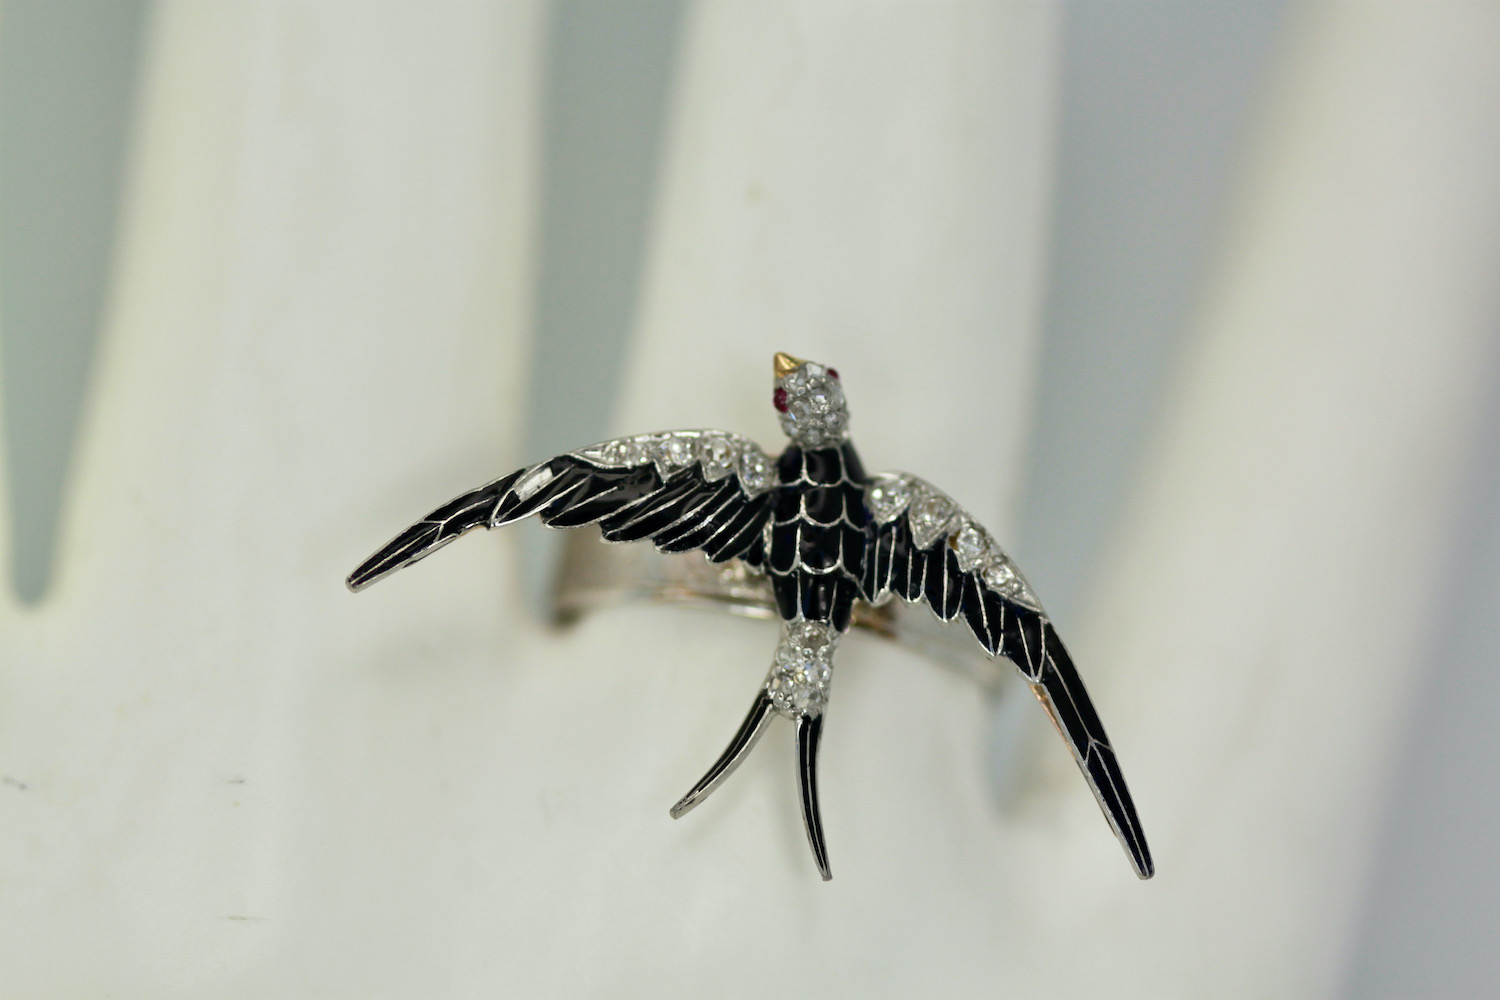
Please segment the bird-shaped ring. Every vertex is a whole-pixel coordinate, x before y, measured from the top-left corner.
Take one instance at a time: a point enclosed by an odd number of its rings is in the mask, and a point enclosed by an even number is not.
[[[1062,736],[1139,878],[1151,878],[1155,866],[1116,755],[1072,661],[1028,583],[989,533],[951,498],[919,478],[903,473],[867,475],[848,436],[849,413],[838,371],[780,352],[774,358],[773,402],[790,443],[775,460],[748,438],[716,430],[663,432],[615,439],[528,466],[456,498],[406,529],[357,568],[345,582],[356,592],[474,529],[501,527],[535,514],[549,527],[568,528],[597,523],[605,542],[651,541],[662,553],[701,551],[711,564],[729,564],[770,594],[783,631],[769,671],[737,733],[709,770],[669,811],[676,819],[700,803],[745,759],[776,714],[795,723],[799,793],[806,832],[820,876],[831,877],[817,793],[817,758],[836,649],[859,612],[876,614],[893,599],[925,604],[942,623],[963,618],[986,656],[1012,660]]]

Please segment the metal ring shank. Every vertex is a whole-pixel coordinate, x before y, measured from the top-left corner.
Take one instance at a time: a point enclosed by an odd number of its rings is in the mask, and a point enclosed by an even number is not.
[[[553,603],[554,621],[566,625],[599,608],[628,601],[651,600],[716,608],[747,617],[780,620],[767,576],[736,559],[722,564],[711,563],[700,553],[665,554],[647,544],[608,544],[589,531],[567,532]],[[943,623],[924,606],[910,606],[895,597],[877,606],[856,602],[851,625],[907,647],[941,664],[972,677],[989,691],[996,691],[1010,671],[986,655],[963,622]]]

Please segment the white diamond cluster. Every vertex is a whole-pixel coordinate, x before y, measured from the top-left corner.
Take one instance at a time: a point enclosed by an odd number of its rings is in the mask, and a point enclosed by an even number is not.
[[[924,481],[908,475],[874,477],[865,492],[866,505],[879,524],[888,523],[907,511],[914,544],[921,549],[929,548],[938,538],[946,536],[963,572],[977,570],[988,588],[1013,601],[1040,611],[1040,603],[1014,564],[984,528],[950,498]]]
[[[764,492],[776,484],[773,463],[754,442],[742,436],[719,431],[676,431],[621,438],[580,450],[575,455],[598,466],[610,468],[631,467],[653,462],[664,479],[698,462],[707,481],[715,482],[735,472],[745,493],[752,495]]]
[[[800,620],[784,624],[782,637],[765,683],[765,688],[776,709],[785,716],[794,719],[804,716],[818,716],[826,708],[832,671],[832,658],[839,638],[837,632],[828,625]]]
[[[785,391],[785,410],[780,413],[780,422],[786,435],[803,447],[818,448],[837,445],[848,436],[848,413],[844,393],[837,378],[828,374],[826,369],[816,363],[806,362],[779,380],[777,387]]]

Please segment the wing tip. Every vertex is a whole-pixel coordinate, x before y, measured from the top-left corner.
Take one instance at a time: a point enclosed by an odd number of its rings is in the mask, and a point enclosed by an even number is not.
[[[374,581],[375,577],[362,577],[358,569],[347,577],[344,582],[347,589],[352,593],[358,593],[370,586]]]
[[[442,535],[442,523],[425,520],[411,526],[359,565],[344,581],[350,592],[358,593],[386,576],[423,558],[457,538],[463,531]]]
[[[352,593],[359,593],[398,568],[402,563],[391,565],[387,559],[381,559],[387,554],[383,552],[363,563],[352,572],[344,581],[346,587]]]
[[[1143,881],[1153,878],[1156,872],[1154,860],[1145,842],[1143,834],[1137,825],[1133,832],[1137,844],[1127,844],[1121,839],[1137,878]]]

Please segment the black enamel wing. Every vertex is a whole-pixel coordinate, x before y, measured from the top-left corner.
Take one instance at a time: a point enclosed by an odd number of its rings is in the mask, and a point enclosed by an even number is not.
[[[1137,813],[1109,739],[1067,651],[1029,586],[987,531],[944,494],[918,478],[900,473],[871,477],[866,488],[871,546],[867,551],[861,597],[873,605],[897,595],[907,602],[925,602],[938,618],[948,623],[962,616],[986,653],[1010,659],[1023,675],[1066,743],[1139,877],[1150,878],[1155,869]]]
[[[650,539],[663,552],[703,551],[714,563],[739,558],[756,567],[764,561],[763,530],[769,516],[774,469],[759,448],[737,435],[710,431],[687,431],[620,439],[524,468],[455,498],[402,532],[354,570],[345,583],[356,592],[397,570],[415,562],[472,529],[500,527],[536,514],[547,526],[563,528],[599,523],[603,539],[617,543]]]

